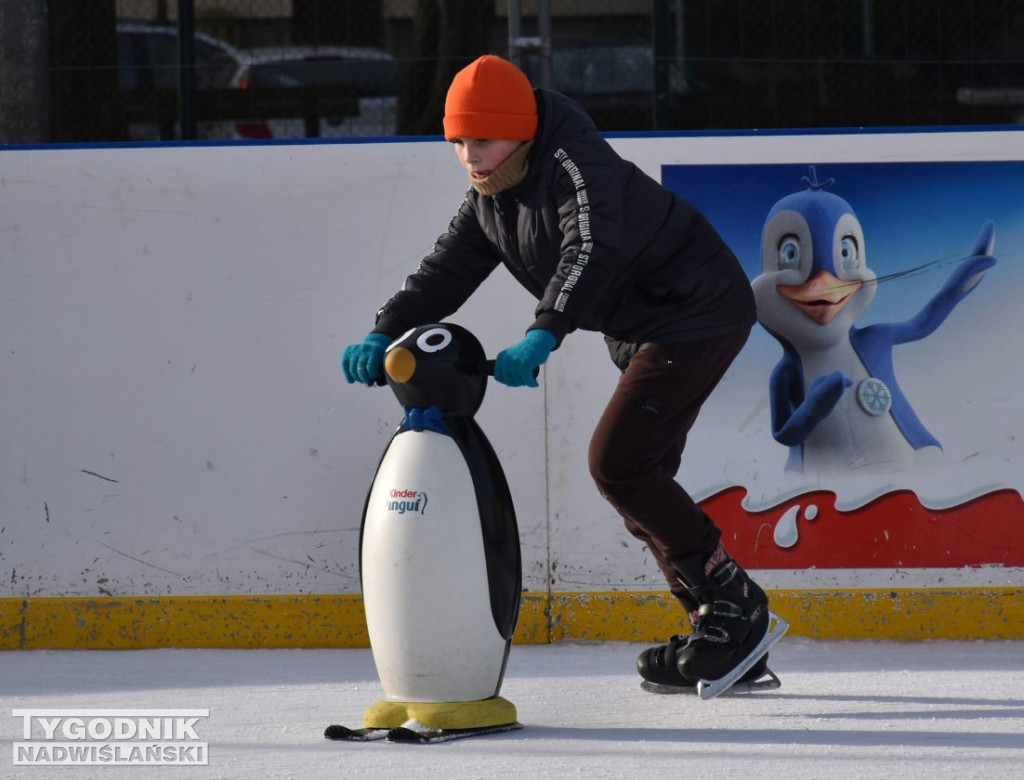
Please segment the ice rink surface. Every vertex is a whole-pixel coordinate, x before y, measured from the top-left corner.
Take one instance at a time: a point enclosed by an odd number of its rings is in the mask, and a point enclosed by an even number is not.
[[[642,645],[617,643],[514,646],[502,694],[517,706],[523,730],[433,745],[331,743],[321,736],[327,724],[360,725],[363,711],[382,696],[370,650],[281,650],[17,651],[0,653],[0,700],[3,704],[0,756],[0,777],[74,780],[154,777],[164,780],[207,778],[334,780],[353,778],[442,778],[449,780],[488,778],[572,778],[753,780],[763,778],[794,780],[986,778],[1024,778],[1024,642],[822,642],[786,637],[772,654],[772,665],[783,681],[781,690],[703,702],[693,696],[657,696],[641,691],[632,665]],[[12,743],[22,740],[23,719],[11,716],[13,709],[210,709],[195,729],[209,745],[209,765],[202,767],[14,767]]]

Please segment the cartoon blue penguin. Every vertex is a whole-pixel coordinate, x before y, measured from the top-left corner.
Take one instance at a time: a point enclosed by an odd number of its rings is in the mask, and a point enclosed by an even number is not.
[[[787,470],[844,472],[886,470],[911,467],[942,449],[938,441],[921,423],[897,382],[892,355],[894,345],[920,340],[932,334],[994,264],[994,223],[985,223],[970,257],[961,262],[939,292],[913,317],[903,322],[877,324],[860,329],[854,326],[876,294],[878,278],[868,266],[863,229],[850,204],[825,190],[834,180],[819,182],[813,165],[802,181],[807,189],[782,198],[770,209],[762,233],[762,274],[752,281],[761,325],[781,343],[784,354],[769,378],[772,436],[790,449]]]

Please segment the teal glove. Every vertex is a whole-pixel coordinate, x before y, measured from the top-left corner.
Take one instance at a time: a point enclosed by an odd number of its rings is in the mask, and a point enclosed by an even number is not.
[[[498,382],[511,387],[525,386],[539,387],[535,375],[539,367],[545,363],[556,343],[556,337],[549,331],[542,329],[529,330],[524,339],[511,347],[500,352],[495,360],[494,377]]]
[[[385,351],[392,341],[389,337],[381,333],[369,333],[361,343],[348,346],[343,353],[341,364],[346,380],[350,383],[358,382],[370,386],[383,376],[383,367]]]

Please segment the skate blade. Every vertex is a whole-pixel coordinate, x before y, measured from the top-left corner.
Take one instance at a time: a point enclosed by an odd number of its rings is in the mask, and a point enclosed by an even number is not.
[[[696,685],[676,685],[657,683],[645,680],[640,682],[640,688],[646,692],[662,695],[696,694]]]
[[[763,676],[756,680],[735,683],[722,693],[722,695],[747,694],[775,690],[781,688],[781,680],[770,668],[766,668]],[[643,680],[640,685],[641,689],[647,692],[662,695],[697,695],[697,685],[678,685],[662,684]]]
[[[480,727],[457,729],[434,729],[410,722],[403,726],[391,729],[387,734],[387,740],[391,742],[411,744],[425,744],[452,741],[476,736],[506,732],[523,728],[522,724],[518,722]]]
[[[697,691],[702,700],[709,700],[717,697],[734,686],[737,680],[741,677],[768,651],[784,636],[789,626],[786,622],[773,613],[769,611],[769,629],[759,643],[743,661],[727,674],[716,680],[700,680],[697,684]]]
[[[354,729],[338,724],[334,724],[328,726],[325,730],[324,735],[326,739],[337,741],[362,742],[375,741],[385,739],[388,735],[389,730],[384,728],[358,728]]]
[[[328,726],[324,733],[325,738],[332,741],[365,742],[385,740],[398,743],[415,743],[422,744],[451,741],[475,736],[505,732],[524,728],[518,721],[506,724],[456,729],[436,729],[427,727],[413,719],[400,726],[392,728],[351,728],[337,724]]]

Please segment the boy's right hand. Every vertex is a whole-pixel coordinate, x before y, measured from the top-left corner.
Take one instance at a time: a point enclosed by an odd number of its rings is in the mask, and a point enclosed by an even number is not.
[[[348,346],[344,351],[341,361],[341,366],[346,380],[350,383],[358,382],[370,386],[383,376],[383,367],[385,351],[392,341],[389,337],[381,333],[369,333],[361,343]]]

